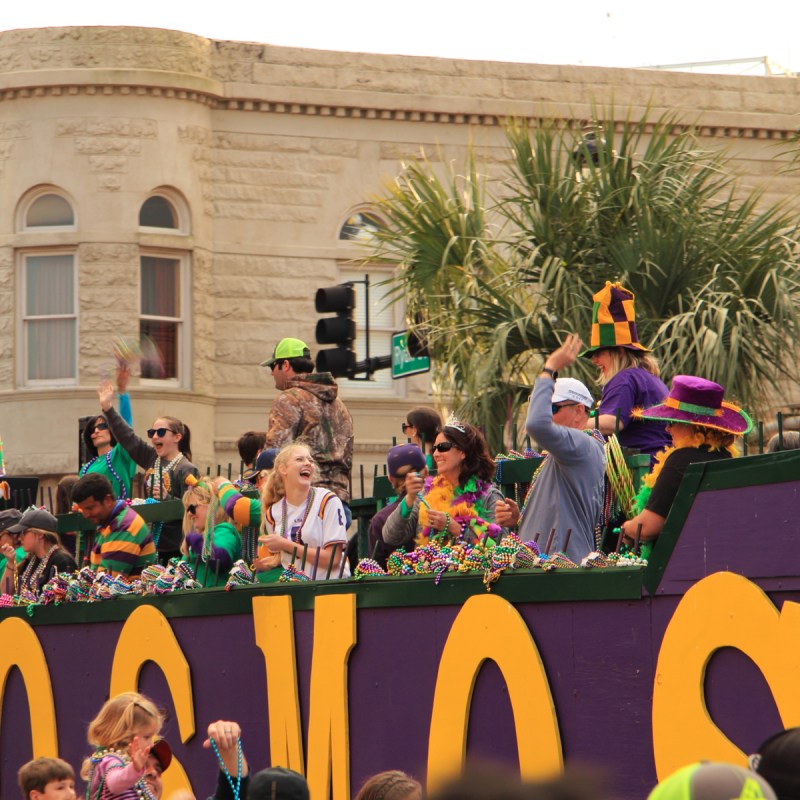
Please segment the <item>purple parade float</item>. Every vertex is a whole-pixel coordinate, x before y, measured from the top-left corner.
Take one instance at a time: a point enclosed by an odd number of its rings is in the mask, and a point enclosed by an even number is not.
[[[800,722],[800,525],[796,518],[800,489],[799,450],[690,466],[647,567],[506,571],[488,592],[480,574],[368,578],[361,580],[258,585],[180,592],[159,597],[120,597],[104,602],[0,610],[0,798],[14,798],[16,768],[35,755],[57,755],[76,765],[87,755],[86,726],[108,695],[137,687],[169,711],[164,733],[177,757],[165,776],[166,790],[190,785],[198,797],[208,796],[214,783],[215,760],[202,746],[207,724],[216,719],[234,719],[242,725],[244,749],[253,768],[279,763],[306,773],[314,799],[348,800],[366,777],[383,769],[404,769],[432,787],[468,759],[500,761],[530,777],[546,776],[573,764],[604,766],[619,798],[640,798],[675,768],[701,757],[739,762],[772,732]]]

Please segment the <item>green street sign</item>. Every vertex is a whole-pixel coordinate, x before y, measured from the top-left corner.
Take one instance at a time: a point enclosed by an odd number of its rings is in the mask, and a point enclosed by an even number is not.
[[[392,379],[404,378],[412,375],[430,371],[430,357],[414,357],[409,353],[407,343],[407,331],[403,331],[398,333],[394,333],[392,337]]]

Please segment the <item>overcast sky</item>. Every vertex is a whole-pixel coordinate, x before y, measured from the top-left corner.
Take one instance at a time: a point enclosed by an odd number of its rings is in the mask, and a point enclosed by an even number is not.
[[[77,25],[122,25],[170,28],[215,38],[324,49],[556,64],[578,64],[604,66],[644,66],[768,56],[784,67],[800,72],[800,2],[793,0],[750,2],[705,0],[658,2],[651,0],[480,0],[404,0],[400,3],[346,4],[323,0],[166,0],[32,0],[0,0],[0,29]]]

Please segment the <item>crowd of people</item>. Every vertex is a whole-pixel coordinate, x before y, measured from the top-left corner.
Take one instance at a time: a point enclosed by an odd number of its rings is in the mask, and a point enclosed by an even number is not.
[[[125,692],[107,700],[87,728],[87,755],[77,773],[86,786],[85,800],[196,800],[187,788],[164,794],[163,773],[170,768],[174,756],[168,741],[161,734],[165,715],[153,700],[137,692]],[[763,742],[756,753],[749,757],[748,768],[728,763],[704,761],[686,765],[659,783],[650,793],[647,800],[730,800],[737,797],[752,800],[794,800],[800,788],[800,727],[780,731]],[[305,776],[276,764],[253,774],[242,746],[242,729],[236,721],[218,720],[209,725],[203,746],[216,761],[217,779],[208,800],[311,800]],[[569,770],[564,775],[537,782],[523,780],[515,771],[497,766],[467,767],[463,774],[453,777],[429,795],[432,800],[593,800],[612,797],[601,775]],[[18,781],[23,800],[76,800],[76,772],[68,762],[55,757],[39,757],[18,768]],[[366,779],[353,800],[424,800],[423,786],[415,778],[399,770],[387,770]]]
[[[587,349],[574,333],[544,359],[530,398],[525,427],[543,456],[524,498],[503,497],[495,480],[497,465],[478,426],[450,415],[446,421],[432,407],[411,408],[400,428],[407,441],[388,450],[385,464],[395,494],[369,523],[370,559],[357,569],[351,529],[350,491],[353,454],[353,422],[330,373],[315,373],[310,348],[298,338],[283,338],[264,363],[279,390],[264,431],[246,431],[237,442],[244,469],[238,480],[203,478],[192,460],[190,427],[174,416],[158,415],[144,439],[133,430],[128,365],[120,363],[115,384],[104,380],[98,388],[99,411],[83,432],[88,458],[70,487],[72,507],[97,526],[87,561],[94,570],[128,581],[154,565],[189,564],[194,586],[224,586],[235,574],[239,580],[337,579],[362,574],[401,574],[415,568],[414,561],[402,563],[392,556],[462,548],[460,559],[487,564],[489,551],[503,541],[524,545],[540,561],[557,553],[561,565],[579,565],[609,543],[608,530],[619,525],[619,542],[635,548],[654,540],[662,530],[684,472],[690,463],[728,459],[738,454],[734,443],[753,426],[746,412],[725,400],[723,387],[699,376],[674,376],[670,389],[660,378],[657,360],[638,339],[633,294],[620,284],[608,282],[593,298],[593,321]],[[57,521],[43,509],[0,513],[0,591],[30,603],[54,576],[80,567],[58,540]],[[623,449],[649,455],[652,467],[633,508],[615,508],[608,466],[608,439],[613,436]],[[184,517],[146,524],[131,499],[136,468],[144,470],[144,501],[182,500]],[[582,381],[564,375],[580,358],[590,359],[598,371],[599,401]],[[244,546],[243,530],[258,530],[258,549]]]

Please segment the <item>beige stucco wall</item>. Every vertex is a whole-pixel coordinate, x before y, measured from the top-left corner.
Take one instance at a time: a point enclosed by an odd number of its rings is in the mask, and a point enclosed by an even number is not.
[[[499,123],[504,116],[555,117],[578,125],[612,102],[621,117],[675,111],[687,122],[700,121],[703,140],[710,146],[730,146],[747,185],[768,183],[767,199],[795,194],[797,177],[782,172],[779,148],[796,125],[798,79],[726,76],[492,63],[325,52],[208,40],[180,32],[127,28],[68,28],[0,32],[0,431],[12,473],[58,474],[76,469],[78,417],[95,409],[94,387],[101,372],[109,367],[112,336],[138,333],[138,258],[142,251],[187,253],[191,259],[191,372],[182,388],[132,385],[135,425],[141,432],[161,412],[181,417],[192,427],[195,459],[200,466],[235,459],[233,443],[241,430],[264,427],[273,388],[269,374],[258,366],[281,336],[292,335],[314,342],[313,290],[339,281],[339,269],[359,252],[337,241],[345,217],[376,193],[404,159],[424,149],[432,159],[457,157],[468,140],[481,144],[490,169],[500,169],[505,152]],[[79,273],[79,377],[76,386],[33,388],[20,385],[17,256],[26,248],[54,245],[76,248]],[[383,397],[342,381],[342,391],[356,419],[357,464],[378,463],[409,406],[431,402],[426,377],[399,382]],[[59,187],[71,197],[79,215],[76,231],[56,234],[15,232],[15,208],[26,192],[43,183]],[[164,185],[181,194],[191,215],[189,234],[156,234],[137,230],[138,208],[151,191]]]

